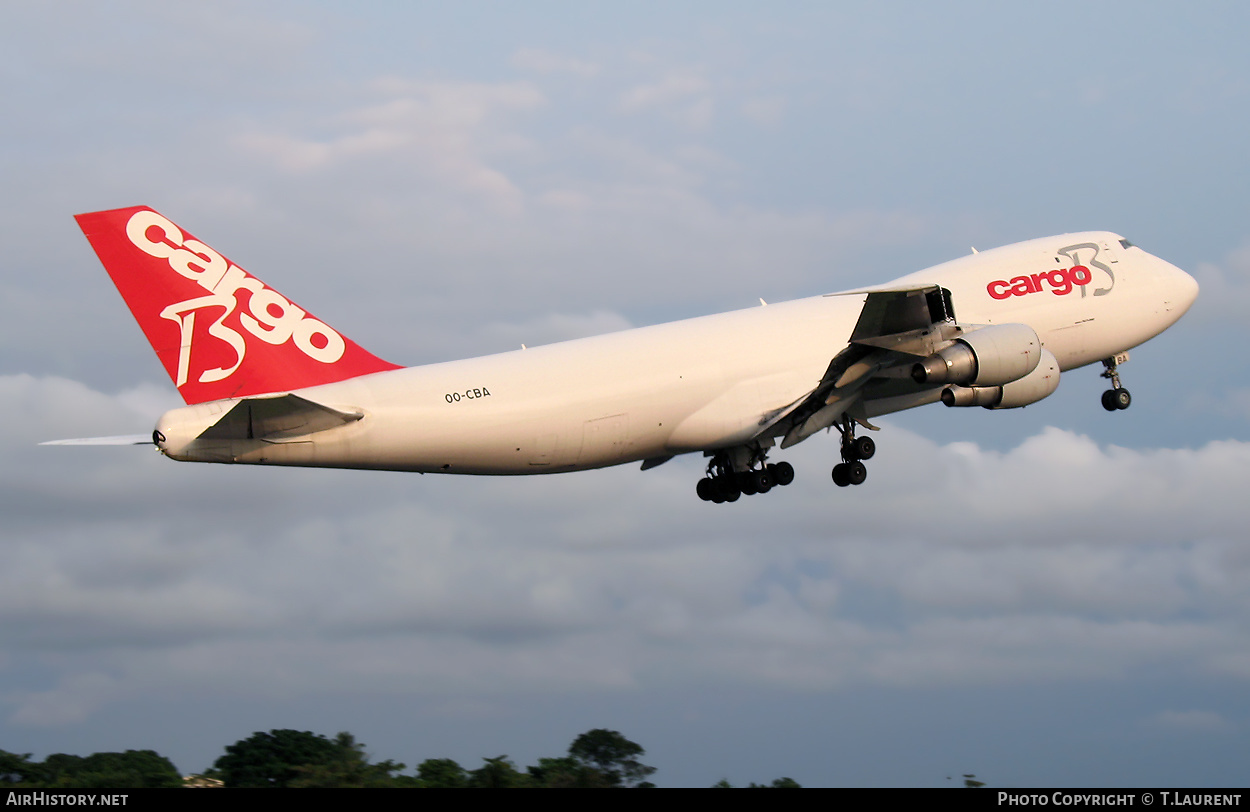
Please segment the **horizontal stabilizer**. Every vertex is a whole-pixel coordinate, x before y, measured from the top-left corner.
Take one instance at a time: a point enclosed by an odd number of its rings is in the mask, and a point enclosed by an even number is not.
[[[361,419],[364,414],[353,412],[342,412],[316,403],[293,394],[278,397],[245,399],[239,402],[220,420],[200,434],[198,439],[211,440],[278,440],[310,434],[341,426]]]
[[[141,434],[139,435],[123,435],[59,440],[43,442],[39,445],[82,445],[105,446],[136,445],[153,445],[153,439],[151,434]]]

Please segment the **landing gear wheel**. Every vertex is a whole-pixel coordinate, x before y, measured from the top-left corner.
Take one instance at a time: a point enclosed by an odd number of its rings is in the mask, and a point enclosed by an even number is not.
[[[1127,389],[1120,388],[1104,391],[1101,399],[1103,407],[1108,411],[1114,411],[1126,409],[1131,405],[1132,400],[1131,395]]]
[[[767,493],[776,486],[788,484],[794,480],[794,468],[788,463],[766,464],[766,450],[762,447],[739,447],[716,453],[707,464],[705,476],[697,484],[696,490],[700,499],[718,504],[737,501],[741,496]]]
[[[867,471],[862,461],[870,459],[875,455],[876,447],[875,441],[868,437],[855,437],[855,420],[848,415],[844,415],[840,422],[834,424],[841,435],[841,444],[840,449],[842,462],[834,467],[832,471],[833,482],[840,487],[862,484],[866,480]]]
[[[787,462],[781,462],[774,465],[769,464],[768,469],[776,485],[784,487],[792,483],[794,479],[794,470],[791,464]]]
[[[875,442],[871,437],[864,436],[856,439],[852,444],[855,456],[860,460],[867,460],[872,458],[875,453]]]
[[[1105,368],[1099,376],[1110,380],[1113,388],[1104,392],[1101,399],[1103,407],[1108,411],[1126,410],[1131,404],[1132,399],[1130,393],[1122,387],[1117,365],[1128,360],[1128,354],[1124,353],[1102,361]]]

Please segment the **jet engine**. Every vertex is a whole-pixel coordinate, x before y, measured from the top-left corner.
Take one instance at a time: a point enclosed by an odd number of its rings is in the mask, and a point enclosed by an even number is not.
[[[1023,324],[1006,324],[985,327],[967,333],[949,346],[915,364],[911,370],[912,379],[921,384],[945,383],[978,387],[996,387],[1021,379],[1033,372],[1039,365],[1041,342],[1033,329]]]
[[[1053,393],[1059,384],[1060,374],[1057,359],[1049,350],[1042,349],[1040,361],[1032,372],[1022,378],[1000,386],[987,386],[967,387],[955,385],[948,387],[941,392],[942,402],[947,406],[982,406],[988,409],[1001,409],[1022,407],[1041,400]]]

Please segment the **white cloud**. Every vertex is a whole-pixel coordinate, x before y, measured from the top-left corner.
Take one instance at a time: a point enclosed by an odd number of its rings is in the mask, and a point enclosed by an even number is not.
[[[1250,310],[1250,243],[1233,250],[1218,263],[1202,262],[1193,269],[1193,275],[1199,282],[1201,291],[1193,310],[1200,317],[1217,317],[1223,320],[1231,320],[1236,323],[1246,323]]]
[[[126,404],[134,393],[106,397],[67,380],[0,377],[0,399],[13,419],[2,441],[12,516],[0,538],[0,642],[11,660],[55,674],[52,687],[6,692],[10,721],[27,725],[71,724],[126,698],[191,690],[296,696],[348,689],[384,694],[593,690],[713,683],[818,690],[857,684],[929,685],[994,684],[1063,679],[1117,679],[1143,666],[1237,675],[1250,657],[1250,603],[1240,586],[1250,574],[1250,555],[1241,553],[1237,475],[1250,461],[1250,445],[1226,441],[1194,450],[1120,450],[1054,428],[1002,454],[965,444],[939,446],[898,429],[886,432],[869,481],[854,493],[833,488],[824,472],[832,447],[816,438],[791,454],[801,477],[789,488],[716,508],[693,497],[698,461],[679,461],[642,474],[630,467],[558,477],[488,479],[174,464],[143,449],[35,448],[29,440],[76,418],[83,429],[133,419]]]
[[[744,117],[758,124],[772,126],[778,125],[782,120],[787,110],[787,104],[784,99],[773,97],[747,99],[740,104],[739,110]]]
[[[257,123],[234,134],[233,143],[241,151],[297,174],[383,161],[388,173],[436,180],[444,191],[475,194],[487,202],[513,207],[519,205],[521,192],[503,171],[492,164],[497,155],[527,149],[524,141],[515,136],[502,136],[492,125],[494,118],[514,112],[534,110],[546,101],[537,87],[525,82],[487,83],[419,81],[386,76],[369,83],[368,91],[383,98],[377,103],[349,108],[319,125],[339,134],[313,141],[298,132],[274,132]],[[301,130],[315,129],[305,122]]]
[[[654,82],[636,86],[622,94],[619,104],[621,109],[626,112],[637,112],[650,108],[688,101],[692,96],[705,96],[710,89],[710,84],[706,78],[694,72],[682,70],[673,72]]]
[[[586,79],[595,77],[600,71],[599,66],[587,61],[552,53],[541,49],[523,48],[516,51],[512,57],[512,65],[520,70],[541,74],[567,74]]]
[[[657,81],[635,86],[621,94],[617,108],[623,113],[633,115],[649,112],[660,112],[687,128],[695,130],[706,128],[712,123],[715,107],[711,92],[711,83],[699,73],[683,68],[671,72]]]
[[[1219,714],[1210,711],[1198,710],[1180,711],[1166,710],[1158,713],[1147,721],[1150,726],[1162,728],[1171,732],[1184,733],[1219,732],[1229,730],[1233,727],[1231,723]]]

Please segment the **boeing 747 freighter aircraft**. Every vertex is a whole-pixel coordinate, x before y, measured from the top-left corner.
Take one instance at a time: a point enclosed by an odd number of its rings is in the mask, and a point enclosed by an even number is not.
[[[767,458],[829,427],[840,433],[840,461],[831,472],[837,486],[861,485],[876,443],[858,431],[874,417],[939,401],[950,407],[1016,408],[1054,393],[1062,372],[1099,361],[1112,384],[1101,404],[1112,412],[1132,402],[1117,373],[1129,349],[1163,332],[1186,312],[1199,292],[1194,278],[1111,232],[1089,232],[1038,239],[965,256],[872,288],[826,295],[455,362],[402,369],[371,354],[150,208],[135,207],[80,215],[76,219],[188,405],[161,416],[150,441],[173,460],[498,475],[567,472],[641,461],[644,471],[683,453],[702,452],[709,460],[696,492],[704,501],[731,502],[793,481],[793,467]]]

